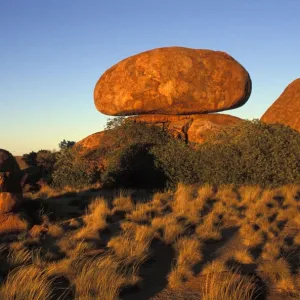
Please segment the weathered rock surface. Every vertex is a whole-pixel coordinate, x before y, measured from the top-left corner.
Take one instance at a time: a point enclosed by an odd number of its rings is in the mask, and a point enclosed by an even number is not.
[[[87,151],[91,151],[99,149],[99,148],[102,144],[104,140],[104,131],[100,131],[90,135],[76,143],[74,148],[79,150],[82,154],[83,153]]]
[[[9,213],[16,210],[23,200],[22,194],[13,193],[5,192],[1,192],[0,195],[0,214],[5,213]]]
[[[294,129],[300,132],[300,78],[298,78],[287,86],[287,87],[280,96],[269,108],[264,114],[261,118],[262,121],[268,123],[280,123],[289,126]]]
[[[224,52],[180,47],[165,47],[151,50],[126,58],[109,69],[103,74],[95,86],[94,95],[95,105],[100,112],[109,115],[163,114],[194,114],[221,111],[242,106],[249,98],[251,91],[251,79],[246,69],[230,56]]]
[[[7,151],[3,149],[0,149],[0,192],[22,193],[22,189],[21,184],[22,174],[18,164],[15,159],[10,152]]]
[[[2,149],[0,149],[0,172],[19,172],[20,170],[20,168],[16,160],[11,153],[6,150]]]
[[[29,227],[30,223],[29,219],[27,215],[23,213],[14,214],[10,213],[6,214],[0,214],[0,235],[4,234],[15,233],[26,232]]]
[[[215,132],[221,129],[227,125],[232,125],[242,121],[241,119],[230,115],[220,114],[205,114],[201,115],[185,115],[181,116],[159,115],[143,115],[135,117],[131,117],[137,122],[144,122],[144,123],[157,125],[161,127],[166,130],[170,131],[175,137],[180,138],[190,143],[201,143],[205,142],[210,135]]]

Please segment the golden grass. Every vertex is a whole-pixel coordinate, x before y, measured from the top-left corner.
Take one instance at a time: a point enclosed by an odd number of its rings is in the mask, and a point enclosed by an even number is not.
[[[261,261],[258,267],[258,271],[260,271],[264,273],[266,277],[269,281],[268,284],[271,289],[275,289],[279,291],[280,292],[295,292],[296,288],[294,282],[288,262],[282,257],[278,259],[271,260],[267,261]]]
[[[280,248],[278,244],[271,241],[268,241],[264,246],[262,250],[261,257],[263,259],[267,261],[272,261],[277,259],[280,255]]]
[[[253,186],[243,186],[239,187],[238,191],[240,195],[241,199],[241,203],[246,205],[248,206],[258,201],[262,192],[262,188],[256,185],[255,185]]]
[[[134,205],[132,200],[130,196],[124,196],[120,195],[120,196],[114,199],[113,202],[113,213],[117,211],[124,212],[130,212],[134,209]]]
[[[171,214],[168,214],[168,215],[161,217],[154,218],[151,223],[153,228],[157,231],[158,230],[162,230],[162,240],[167,244],[171,244],[185,231],[187,227],[185,226],[183,222],[178,222],[175,215]]]
[[[148,222],[151,217],[151,213],[153,210],[153,209],[150,204],[151,203],[137,203],[134,208],[130,213],[126,214],[126,219],[135,222]]]
[[[9,274],[5,282],[0,289],[0,298],[7,300],[41,300],[50,299],[53,295],[52,287],[51,287],[53,280],[48,279],[48,274],[43,270],[33,265],[30,265],[17,268],[10,273]]]
[[[213,213],[211,213],[204,217],[203,218],[203,223],[197,226],[196,231],[197,237],[204,241],[209,240],[219,240],[222,238],[220,230],[220,221],[217,215]]]
[[[229,271],[228,267],[226,266],[226,262],[222,259],[216,259],[211,262],[206,264],[203,268],[201,272],[202,275],[213,273],[217,273]]]
[[[255,284],[250,281],[249,278],[245,278],[240,275],[233,272],[226,272],[224,273],[211,273],[207,274],[205,279],[203,291],[201,293],[201,300],[252,300],[255,290]]]
[[[176,241],[174,246],[177,254],[176,264],[173,266],[172,270],[168,276],[168,283],[170,288],[180,288],[184,282],[193,277],[193,266],[201,261],[203,257],[201,251],[201,243],[198,239],[191,237],[183,237]]]
[[[124,263],[128,265],[137,262],[143,262],[148,256],[148,251],[151,240],[149,239],[145,239],[140,241],[136,241],[133,236],[129,235],[122,235],[115,237],[114,237],[108,242],[107,246],[112,249],[116,256],[120,259],[124,261]]]
[[[249,264],[254,263],[254,259],[252,255],[251,254],[248,249],[242,249],[234,252],[233,257],[236,261],[241,263],[244,264]]]
[[[162,247],[172,247],[176,250],[172,268],[169,274],[163,274],[167,277],[169,290],[186,291],[194,279],[202,278],[195,290],[188,290],[192,296],[201,299],[249,299],[254,289],[252,282],[229,268],[230,260],[236,261],[238,266],[245,271],[256,267],[256,271],[266,275],[262,276],[269,289],[290,295],[288,299],[299,299],[300,292],[300,265],[298,266],[299,272],[295,275],[295,266],[291,266],[283,255],[296,255],[300,245],[300,236],[297,231],[300,226],[300,217],[298,199],[299,186],[286,186],[281,188],[264,190],[257,186],[221,186],[217,188],[207,185],[198,187],[179,184],[175,192],[156,193],[150,202],[134,204],[129,194],[121,193],[109,205],[104,198],[98,197],[91,202],[84,216],[64,221],[56,222],[45,219],[41,226],[47,227],[46,233],[35,238],[29,234],[27,226],[14,242],[0,243],[0,269],[2,273],[12,270],[0,287],[0,299],[47,299],[56,287],[52,285],[52,276],[63,276],[68,279],[75,292],[75,299],[119,299],[120,290],[128,286],[136,285],[143,290],[139,272],[140,266],[149,256],[161,255],[154,250],[157,242]],[[58,209],[61,204],[62,212],[67,212],[69,199],[61,198],[53,204]],[[26,273],[28,277],[33,276],[33,286],[19,287]],[[125,212],[117,218],[107,218],[116,212]],[[54,196],[54,192],[45,188],[44,192]],[[42,284],[46,287],[45,291],[40,291]],[[41,278],[36,277],[37,269],[40,273]],[[20,291],[20,297],[16,295],[17,287]],[[195,269],[200,271],[199,275],[194,274]],[[207,255],[209,262],[204,261]]]
[[[88,210],[86,214],[83,219],[83,220],[85,224],[77,233],[75,237],[75,238],[80,239],[88,239],[99,238],[99,232],[103,230],[107,227],[107,222],[106,220],[107,216],[111,214],[111,212],[106,201],[103,198],[99,197],[101,198],[97,198],[88,206]]]
[[[132,279],[136,279],[135,269],[127,270],[122,266],[121,262],[111,255],[110,254],[95,258],[85,259],[81,264],[81,269],[74,281],[76,289],[76,294],[75,299],[81,300],[84,299],[94,299],[113,300],[118,299],[119,291],[127,284],[137,283]]]

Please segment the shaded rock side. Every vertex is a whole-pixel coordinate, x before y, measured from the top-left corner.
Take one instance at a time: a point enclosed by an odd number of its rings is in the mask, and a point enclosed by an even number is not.
[[[264,114],[261,118],[262,121],[269,124],[276,123],[280,123],[289,126],[294,129],[300,132],[300,78],[298,78],[287,86],[287,87],[279,97],[269,108]]]
[[[0,149],[0,172],[20,172],[20,168],[16,160],[10,152],[6,150],[2,149]]]
[[[137,122],[142,122],[159,126],[166,130],[170,131],[175,137],[182,139],[190,143],[201,143],[205,142],[210,135],[228,125],[232,125],[242,121],[242,119],[230,115],[222,114],[208,114],[204,115],[186,115],[182,116],[156,115],[143,115],[136,117],[131,117]]]
[[[11,193],[7,192],[0,192],[0,214],[4,213],[8,213],[13,211],[16,210],[23,201],[23,199],[22,194]]]
[[[22,193],[22,188],[21,183],[22,177],[22,173],[18,164],[12,154],[6,150],[2,149],[0,149],[0,192]]]
[[[96,108],[101,112],[108,115],[121,116],[143,114],[192,114],[214,112],[240,107],[248,100],[251,92],[251,79],[246,69],[229,55],[223,52],[217,51],[179,47],[165,47],[151,50],[126,58],[110,68],[101,76],[95,87],[94,98]]]

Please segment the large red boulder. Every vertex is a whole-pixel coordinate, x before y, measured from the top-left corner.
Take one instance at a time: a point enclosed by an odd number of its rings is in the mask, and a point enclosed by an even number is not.
[[[251,91],[251,79],[245,68],[229,55],[223,52],[217,51],[179,47],[165,47],[151,50],[126,58],[109,69],[103,74],[95,86],[94,95],[95,105],[100,112],[109,115],[165,114],[194,114],[221,111],[242,106],[249,98]]]
[[[261,118],[262,121],[266,123],[280,123],[289,126],[294,129],[300,132],[300,77],[288,85],[287,87],[280,96],[268,109]]]

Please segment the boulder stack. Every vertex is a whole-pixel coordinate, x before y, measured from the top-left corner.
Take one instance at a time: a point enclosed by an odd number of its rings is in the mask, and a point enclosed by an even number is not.
[[[211,133],[216,131],[226,125],[234,124],[242,120],[226,114],[211,114],[217,112],[239,107],[246,103],[251,93],[251,79],[245,68],[229,55],[224,52],[200,49],[193,49],[181,47],[166,47],[151,50],[126,58],[110,68],[99,78],[94,91],[94,100],[96,108],[102,113],[114,116],[130,116],[136,122],[143,122],[156,125],[171,132],[175,136],[192,143],[203,143]],[[103,133],[99,132],[88,137],[78,143],[85,149],[94,149],[103,142]]]
[[[300,111],[300,77],[288,85],[280,96],[269,108],[264,114],[261,118],[262,121],[269,124],[276,123],[280,123],[284,125],[289,126],[294,129],[300,132],[300,117],[299,119]]]
[[[0,149],[0,234],[11,232],[21,231],[27,228],[27,224],[21,216],[17,211],[19,206],[23,200],[21,179],[22,181],[22,173],[20,169],[18,164],[12,154],[7,151],[3,149]]]

